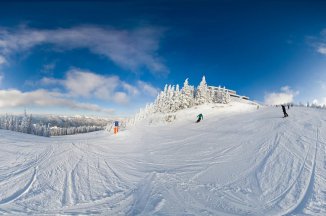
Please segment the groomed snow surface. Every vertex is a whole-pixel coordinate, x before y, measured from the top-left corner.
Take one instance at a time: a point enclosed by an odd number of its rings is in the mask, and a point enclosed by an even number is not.
[[[253,105],[234,102],[230,105],[204,105],[177,113],[175,122],[148,124],[148,120],[116,135],[110,134],[104,131],[86,134],[47,138],[0,130],[0,214],[16,215],[35,214],[63,215],[86,214],[115,215],[304,215],[326,215],[326,110],[298,107],[289,108],[289,118],[282,118],[281,108],[266,107],[258,109]],[[194,123],[199,112],[204,114],[204,120],[198,124]]]

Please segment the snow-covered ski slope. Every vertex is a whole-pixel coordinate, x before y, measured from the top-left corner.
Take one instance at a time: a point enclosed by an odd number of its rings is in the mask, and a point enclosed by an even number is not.
[[[97,214],[104,215],[305,215],[326,215],[326,110],[296,107],[289,109],[289,118],[282,118],[281,108],[269,107],[257,109],[251,105],[233,103],[232,106],[216,107],[202,106],[178,113],[176,121],[169,124],[139,124],[134,128],[122,132],[115,136],[102,131],[88,134],[46,138],[0,130],[0,214],[17,215],[34,214],[43,215]],[[194,123],[196,117],[202,111],[205,120],[198,124]]]

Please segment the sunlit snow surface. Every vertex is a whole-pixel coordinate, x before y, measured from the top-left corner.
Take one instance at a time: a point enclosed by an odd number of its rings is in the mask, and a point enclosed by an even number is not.
[[[122,132],[115,136],[104,131],[78,135],[47,138],[0,130],[0,214],[16,215],[29,214],[56,214],[145,215],[302,215],[326,215],[326,110],[307,108],[292,108],[288,111],[289,118],[282,118],[281,108],[270,107],[258,109],[252,105],[233,103],[232,105],[218,106],[206,105],[177,113],[177,120],[169,124],[157,123],[149,124],[145,121],[130,129]],[[198,124],[194,123],[199,112],[204,114],[204,120]]]

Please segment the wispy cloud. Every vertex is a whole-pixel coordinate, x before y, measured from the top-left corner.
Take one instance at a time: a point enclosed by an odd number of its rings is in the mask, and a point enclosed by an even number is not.
[[[4,64],[5,65],[7,62],[4,56],[0,55],[0,88],[1,88],[4,77],[4,74],[1,70]]]
[[[77,96],[86,97],[95,96],[100,99],[105,100],[110,100],[112,95],[120,82],[119,77],[115,76],[104,76],[93,73],[92,72],[78,69],[73,69],[68,71],[65,79],[60,81],[63,85],[69,92],[73,96]]]
[[[42,69],[41,67],[41,72],[44,74],[53,74],[53,70],[55,69],[56,65],[56,63],[54,62],[52,63],[51,63],[43,65]]]
[[[135,82],[135,85],[133,85],[121,80],[118,76],[112,75],[100,75],[88,70],[84,70],[77,68],[73,68],[67,72],[64,79],[58,79],[46,77],[43,78],[37,83],[47,87],[52,86],[60,86],[64,88],[65,92],[69,97],[80,98],[94,98],[105,101],[118,103],[119,104],[123,104],[127,103],[132,99],[141,95],[150,96],[154,96],[158,93],[158,89],[146,82],[139,80]]]
[[[322,44],[319,48],[318,46],[317,52],[320,52],[318,53],[326,55],[326,45],[325,43],[323,47]]]
[[[137,81],[138,86],[143,93],[144,91],[144,93],[154,97],[155,95],[156,97],[159,91],[159,89],[154,87],[148,83],[144,82],[139,80],[140,81]]]
[[[2,73],[0,71],[0,88],[2,83],[4,77]]]
[[[0,55],[0,65],[2,65],[6,63],[6,60],[4,56]]]
[[[38,81],[34,82],[25,82],[31,87],[41,86],[45,89],[37,89],[26,93],[16,89],[2,90],[0,93],[0,108],[20,107],[25,105],[46,106],[62,106],[70,108],[95,111],[108,112],[108,111],[95,104],[82,103],[76,102],[80,100],[96,99],[100,101],[111,102],[118,104],[126,104],[135,98],[147,96],[152,97],[154,93],[158,93],[158,89],[146,82],[138,80],[133,85],[121,80],[118,76],[100,75],[88,70],[84,70],[77,68],[73,68],[67,72],[66,75],[63,79],[57,79],[49,77],[45,77]],[[57,89],[55,90],[47,90],[49,89]]]
[[[53,44],[55,49],[68,50],[79,48],[87,48],[93,53],[106,57],[121,67],[132,71],[136,71],[144,67],[154,74],[164,74],[168,73],[168,69],[164,64],[158,54],[159,44],[162,33],[162,29],[149,27],[145,28],[138,28],[131,30],[123,30],[93,26],[81,26],[69,28],[49,29],[38,29],[30,28],[25,26],[17,29],[0,28],[0,62],[4,63],[12,54],[27,51],[38,45],[47,44]]]
[[[276,105],[289,103],[293,102],[295,96],[299,94],[299,92],[297,91],[293,91],[289,86],[285,86],[281,88],[279,92],[273,92],[265,94],[264,100],[265,98],[265,104],[272,105]]]
[[[8,108],[28,106],[31,105],[43,107],[54,106],[66,107],[74,109],[82,110],[86,110],[100,112],[108,113],[112,114],[114,110],[110,109],[104,109],[95,104],[83,103],[76,102],[70,99],[65,97],[62,93],[47,91],[49,90],[39,89],[34,91],[24,92],[14,89],[10,89],[8,90],[0,90],[0,108]]]
[[[313,46],[317,53],[319,53],[323,55],[326,55],[326,29],[322,30],[319,36],[315,37],[308,37],[308,42]]]

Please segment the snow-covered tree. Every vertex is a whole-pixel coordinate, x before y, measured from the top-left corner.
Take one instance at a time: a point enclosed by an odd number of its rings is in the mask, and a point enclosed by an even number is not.
[[[230,103],[231,99],[230,95],[227,89],[224,87],[222,93],[222,102],[223,104],[227,104]]]
[[[209,98],[208,88],[207,85],[206,81],[205,76],[203,76],[201,81],[199,85],[196,90],[195,99],[195,103],[198,105],[203,104],[207,102],[208,102]]]
[[[182,109],[181,98],[181,94],[178,83],[175,88],[175,90],[173,94],[173,103],[171,109],[172,112],[178,111],[178,110]]]
[[[181,108],[188,108],[193,106],[194,102],[194,87],[189,85],[188,78],[187,78],[184,83],[183,88],[181,90],[181,94],[180,98]]]
[[[26,112],[26,110],[22,119],[22,121],[20,127],[20,131],[23,133],[27,133],[29,124],[29,120],[27,115]]]
[[[23,116],[15,116],[6,114],[5,116],[0,116],[0,129],[4,129],[9,130],[26,133],[32,134],[40,136],[46,136],[46,137],[50,136],[64,135],[89,132],[100,130],[103,130],[103,126],[91,125],[87,122],[92,122],[85,118],[79,119],[73,119],[68,121],[64,121],[58,124],[63,127],[53,127],[53,131],[50,127],[50,123],[43,123],[41,122],[37,123],[33,123],[34,119],[33,119],[32,115],[27,115],[26,110]],[[74,127],[69,127],[68,124],[77,125]],[[46,122],[51,120],[46,118]]]

